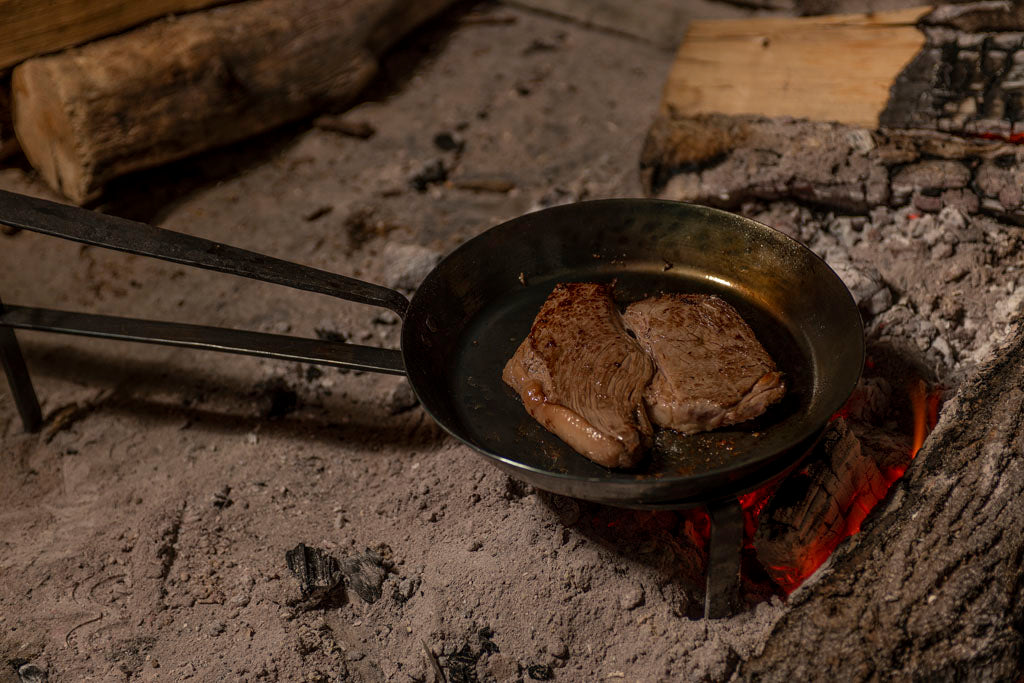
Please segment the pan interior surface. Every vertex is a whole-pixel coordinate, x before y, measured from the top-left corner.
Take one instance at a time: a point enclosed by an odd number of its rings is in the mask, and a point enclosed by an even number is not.
[[[520,479],[554,492],[613,504],[650,505],[711,495],[779,468],[802,454],[854,388],[863,363],[863,333],[858,310],[842,282],[817,256],[795,241],[767,227],[729,213],[699,206],[653,200],[604,200],[556,207],[523,216],[483,233],[447,256],[416,291],[404,324],[402,346],[409,377],[425,408],[444,428]],[[610,470],[591,462],[530,418],[516,393],[501,380],[502,368],[528,333],[540,306],[557,282],[614,282],[615,299],[620,308],[633,301],[668,292],[716,294],[737,308],[786,377],[787,394],[757,419],[693,436],[657,429],[654,448],[635,470]]]
[[[620,310],[633,301],[668,292],[716,294],[734,306],[751,327],[785,376],[787,387],[785,398],[755,420],[686,437],[668,429],[656,429],[654,446],[640,466],[632,470],[609,470],[581,456],[527,414],[518,395],[501,380],[502,368],[529,332],[533,319],[556,283],[565,279],[542,279],[503,299],[477,317],[467,329],[455,359],[455,370],[451,378],[451,392],[456,398],[456,411],[472,442],[485,444],[496,453],[513,453],[521,464],[550,472],[602,480],[686,477],[734,468],[771,451],[787,448],[804,436],[801,428],[812,402],[815,384],[809,350],[770,314],[733,289],[691,272],[668,275],[639,271],[620,271],[612,275],[597,268],[590,272],[583,270],[574,273],[574,280],[585,282],[615,281],[615,297]]]

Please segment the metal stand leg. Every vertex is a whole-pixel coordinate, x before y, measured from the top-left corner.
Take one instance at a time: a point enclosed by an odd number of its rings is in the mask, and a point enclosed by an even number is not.
[[[29,432],[35,432],[40,429],[42,422],[40,407],[14,331],[0,322],[0,358],[15,402],[25,430]],[[0,302],[0,315],[4,310],[2,302]]]
[[[740,571],[744,524],[743,510],[735,498],[710,504],[707,507],[711,522],[711,531],[709,543],[709,555],[706,584],[705,619],[715,619],[731,616],[738,607],[740,588]]]

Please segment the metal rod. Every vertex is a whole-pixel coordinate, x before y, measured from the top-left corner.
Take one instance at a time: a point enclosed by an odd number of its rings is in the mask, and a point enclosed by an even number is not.
[[[405,374],[401,351],[323,340],[188,324],[154,321],[10,305],[0,310],[0,334],[14,335],[12,328],[88,336],[114,340],[140,342],[225,352],[393,374]],[[5,369],[7,355],[5,346]]]
[[[744,525],[743,511],[738,501],[733,497],[724,500],[708,504],[707,508],[711,522],[705,603],[705,619],[716,619],[728,617],[737,611],[740,594],[740,575]]]
[[[0,223],[14,227],[92,245],[255,279],[371,305],[385,307],[404,317],[409,302],[404,295],[388,288],[215,242],[205,239],[83,209],[0,190]]]
[[[25,432],[36,432],[41,428],[42,422],[41,410],[32,383],[31,379],[17,340],[14,330],[8,327],[0,326],[0,362],[3,366],[13,398],[17,407]],[[4,314],[6,309],[0,300],[0,315]]]

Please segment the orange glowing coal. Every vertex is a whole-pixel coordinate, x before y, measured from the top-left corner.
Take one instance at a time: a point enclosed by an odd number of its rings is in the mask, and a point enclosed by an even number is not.
[[[913,439],[911,451],[912,458],[917,454],[927,436],[937,423],[939,405],[942,393],[941,388],[929,392],[923,380],[919,380],[912,385],[909,392],[913,415]]]
[[[913,416],[913,437],[910,457],[897,466],[881,470],[884,481],[881,490],[867,481],[862,489],[855,492],[846,509],[844,524],[839,530],[824,531],[811,546],[804,549],[795,565],[785,567],[765,566],[769,573],[781,589],[788,594],[794,590],[821,565],[844,539],[859,532],[861,525],[873,508],[886,494],[890,486],[903,475],[911,460],[917,453],[930,432],[936,425],[943,391],[941,387],[930,390],[924,381],[919,380],[912,383],[908,392]],[[755,502],[762,505],[765,497],[756,495],[762,492],[746,495],[747,501],[741,500],[745,508],[753,517],[752,523],[748,523],[748,529],[755,528],[760,508],[747,505]],[[835,417],[846,416],[849,411],[844,407]]]
[[[825,561],[842,541],[860,531],[861,525],[874,507],[886,494],[890,486],[904,474],[911,459],[905,459],[897,466],[880,470],[883,480],[880,486],[866,482],[859,490],[854,491],[848,505],[844,505],[845,518],[838,528],[824,529],[812,544],[800,553],[796,564],[792,566],[764,566],[771,578],[784,593],[790,594]],[[913,415],[913,439],[910,454],[912,459],[936,424],[943,394],[942,386],[930,390],[924,381],[912,382],[908,393]],[[748,551],[755,551],[753,540],[762,511],[769,505],[780,484],[773,482],[737,498],[744,512],[744,548]],[[707,548],[711,524],[707,514],[701,507],[678,512],[682,519],[681,531],[697,548]],[[831,419],[848,418],[851,412],[849,406],[844,406]]]

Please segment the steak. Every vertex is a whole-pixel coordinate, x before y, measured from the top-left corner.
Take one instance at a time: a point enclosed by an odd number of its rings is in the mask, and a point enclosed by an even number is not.
[[[785,394],[785,386],[781,374],[748,325],[733,307],[714,295],[666,294],[630,304],[624,315],[625,324],[636,336],[639,343],[653,358],[657,369],[644,397],[650,419],[657,425],[689,434],[746,421],[758,416]]]
[[[612,298],[612,287],[604,284],[570,283],[557,285],[544,303],[534,321],[529,334],[502,371],[504,381],[517,391],[531,416],[581,454],[606,467],[633,467],[650,444],[653,431],[644,407],[644,390],[654,373],[654,365],[642,348],[627,334]]]

